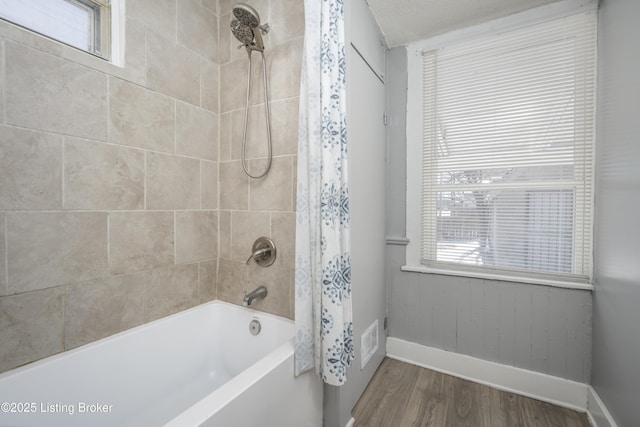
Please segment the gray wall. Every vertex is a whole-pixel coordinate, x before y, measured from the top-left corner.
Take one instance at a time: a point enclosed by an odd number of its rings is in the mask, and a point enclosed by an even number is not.
[[[581,382],[589,382],[590,374],[592,292],[478,279],[405,272],[399,271],[405,260],[405,246],[396,244],[398,239],[405,236],[406,134],[405,136],[407,74],[405,48],[399,47],[388,51],[386,78],[389,110],[387,191],[390,196],[387,205],[387,235],[396,242],[387,246],[387,279],[389,330],[390,336],[425,345]]]
[[[353,323],[355,358],[347,372],[347,383],[340,387],[325,386],[324,421],[326,427],[344,427],[351,417],[351,412],[384,357],[386,348],[386,336],[383,328],[386,298],[385,289],[385,177],[382,172],[385,167],[386,143],[383,116],[385,104],[385,93],[384,84],[369,67],[368,63],[380,74],[384,74],[384,49],[380,44],[380,34],[364,0],[346,2],[347,40],[355,44],[361,54],[366,55],[366,63],[351,45],[347,45],[347,90],[351,231]],[[361,370],[361,335],[377,319],[379,326],[379,343],[378,350],[365,367]]]
[[[621,427],[637,426],[640,419],[640,228],[637,223],[640,217],[640,129],[638,120],[640,116],[640,28],[637,21],[640,16],[640,3],[636,0],[601,0],[599,16],[599,72],[597,185],[596,242],[595,255],[596,279],[594,297],[592,385]]]

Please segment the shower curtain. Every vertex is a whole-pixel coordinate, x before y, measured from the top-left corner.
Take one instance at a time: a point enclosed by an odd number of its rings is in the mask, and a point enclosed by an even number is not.
[[[295,318],[296,330],[295,373],[298,375],[314,367],[324,382],[333,385],[343,385],[346,380],[346,371],[354,356],[353,349],[351,299],[351,263],[349,247],[349,205],[347,157],[345,67],[344,0],[305,0],[305,33],[300,98],[298,164],[295,282]]]

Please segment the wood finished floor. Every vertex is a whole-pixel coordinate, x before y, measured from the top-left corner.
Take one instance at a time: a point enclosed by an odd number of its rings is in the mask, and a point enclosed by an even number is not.
[[[590,427],[586,414],[581,413],[544,402],[499,390],[455,377],[391,359],[385,358],[352,412],[356,427],[399,427],[404,426],[463,427],[468,426],[485,427]]]

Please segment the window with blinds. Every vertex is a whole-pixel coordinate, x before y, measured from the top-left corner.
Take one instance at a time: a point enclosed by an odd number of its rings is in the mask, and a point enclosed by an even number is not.
[[[517,274],[588,283],[591,275],[594,140],[595,136],[596,12],[591,11],[580,14],[423,53],[423,102],[422,231],[421,262],[428,267],[466,269],[470,271]]]

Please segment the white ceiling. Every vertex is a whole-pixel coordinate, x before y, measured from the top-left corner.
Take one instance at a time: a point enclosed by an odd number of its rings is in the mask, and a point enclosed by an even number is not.
[[[367,0],[370,7],[385,37],[387,44],[390,48],[470,26],[506,16],[529,9],[558,1],[559,0]]]

